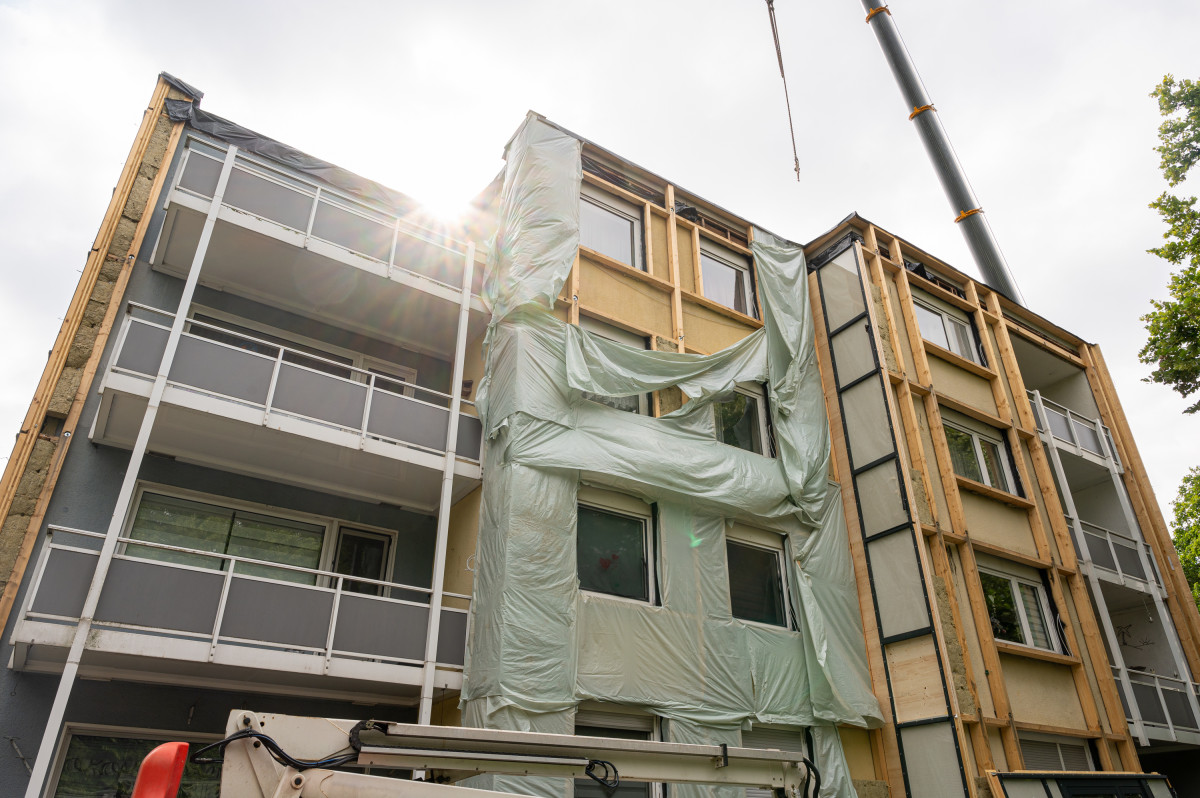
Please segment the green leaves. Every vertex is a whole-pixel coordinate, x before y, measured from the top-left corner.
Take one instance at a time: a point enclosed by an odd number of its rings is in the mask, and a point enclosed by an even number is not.
[[[1168,285],[1170,296],[1166,301],[1151,300],[1153,311],[1141,317],[1148,332],[1147,342],[1139,353],[1140,362],[1156,367],[1146,380],[1168,386],[1186,399],[1200,390],[1200,211],[1196,210],[1196,197],[1179,197],[1165,192],[1150,204],[1166,222],[1165,244],[1148,251],[1173,264],[1184,266],[1182,270],[1172,274]],[[1200,158],[1200,83],[1189,80],[1178,81],[1168,74],[1150,95],[1158,99],[1160,110],[1165,119],[1159,129],[1160,146],[1156,148],[1161,157],[1160,167],[1170,186],[1178,185]],[[1200,412],[1200,400],[1185,409],[1188,414]]]
[[[1182,481],[1177,498],[1172,502],[1173,516],[1173,541],[1186,578],[1191,587],[1194,601],[1200,609],[1200,466],[1191,469]]]

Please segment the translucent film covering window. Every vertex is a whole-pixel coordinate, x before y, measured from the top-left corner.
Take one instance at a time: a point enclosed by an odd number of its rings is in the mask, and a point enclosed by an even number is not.
[[[785,627],[787,623],[780,566],[780,552],[728,540],[726,544],[732,616],[739,619]]]
[[[580,504],[578,510],[577,533],[577,563],[581,589],[645,601],[649,600],[647,541],[647,519],[615,513]]]

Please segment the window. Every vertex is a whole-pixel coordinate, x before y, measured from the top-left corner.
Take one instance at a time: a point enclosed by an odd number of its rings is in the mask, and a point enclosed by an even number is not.
[[[914,311],[923,338],[968,360],[983,365],[983,359],[980,353],[974,329],[969,321],[950,311],[914,300]]]
[[[582,590],[646,602],[651,601],[654,594],[652,559],[651,507],[636,498],[601,490],[580,487],[577,515],[577,571]]]
[[[148,492],[143,492],[128,534],[128,538],[218,554],[226,554],[311,569],[319,568],[326,526],[307,523]],[[131,544],[126,547],[126,553],[145,559],[204,568],[223,569],[222,560],[201,554]],[[315,574],[252,564],[239,564],[237,573],[305,584],[315,584]]]
[[[1004,574],[980,570],[979,574],[987,606],[993,636],[998,640],[1049,650],[1057,650],[1049,624],[1051,615],[1042,585],[1032,581]]]
[[[650,715],[586,709],[581,707],[576,713],[574,732],[576,736],[602,737],[637,740],[653,740],[659,737],[656,728],[656,719]],[[620,780],[619,786],[610,791],[602,787],[591,778],[574,779],[574,795],[578,798],[653,798],[662,794],[660,784]]]
[[[388,567],[393,541],[393,535],[352,528],[341,528],[332,570],[340,574],[376,580],[387,581]],[[372,595],[380,595],[384,587],[372,583],[343,580],[343,591]]]
[[[750,261],[748,257],[701,236],[700,241],[700,260],[704,297],[746,315],[757,317],[756,306],[750,272]]]
[[[719,442],[759,454],[772,455],[767,428],[767,417],[763,387],[755,382],[737,385],[734,396],[724,402],[713,402],[715,438]]]
[[[1026,769],[1038,771],[1090,771],[1095,770],[1086,741],[1082,739],[1051,735],[1020,733],[1019,744]]]
[[[943,424],[954,470],[957,475],[1009,493],[1020,495],[1010,468],[1007,444],[996,438],[944,421]]]
[[[592,334],[613,342],[624,344],[633,348],[643,350],[647,348],[647,340],[636,334],[603,322],[584,316],[580,316],[580,327]],[[623,411],[646,415],[650,414],[649,394],[620,397],[615,397],[587,392],[581,392],[586,399]]]
[[[127,735],[126,730],[104,730],[70,732],[61,746],[51,795],[55,798],[107,798],[131,795],[142,760],[151,750],[169,739],[179,739],[164,734],[158,739]],[[217,798],[220,791],[221,768],[220,764],[196,765],[189,760],[184,767],[179,795],[191,798]],[[190,750],[195,751],[212,741],[207,739],[190,739]]]
[[[741,731],[741,747],[755,749],[772,749],[795,752],[808,757],[808,748],[803,729],[761,724],[756,723],[752,729]],[[745,791],[747,798],[776,798],[772,789],[747,787]]]
[[[780,535],[735,524],[726,537],[726,554],[732,616],[742,620],[789,628],[786,568],[784,553],[784,538]]]
[[[634,204],[595,188],[585,182],[581,188],[580,217],[580,245],[639,270],[645,270],[643,250],[642,208]]]

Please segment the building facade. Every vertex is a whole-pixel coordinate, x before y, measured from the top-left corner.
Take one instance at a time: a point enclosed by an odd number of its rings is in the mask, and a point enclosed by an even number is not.
[[[156,739],[217,740],[230,708],[805,750],[825,772],[829,794],[977,796],[1106,785],[1158,796],[1159,782],[1115,773],[1164,772],[1185,795],[1200,746],[1200,621],[1099,349],[854,214],[808,245],[795,245],[532,114],[509,146],[506,170],[453,230],[427,220],[410,198],[202,111],[196,89],[161,76],[1,483],[5,728],[13,753],[0,763],[0,792],[32,795],[109,795]],[[494,779],[497,789],[563,795],[563,782]],[[216,795],[212,772],[189,766],[189,795]],[[1004,781],[1003,772],[1059,772]]]

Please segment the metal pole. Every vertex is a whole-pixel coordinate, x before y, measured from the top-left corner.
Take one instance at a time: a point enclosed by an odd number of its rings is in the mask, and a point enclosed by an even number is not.
[[[450,411],[448,422],[446,449],[437,523],[434,565],[423,676],[418,717],[419,724],[429,724],[431,720],[434,683],[440,627],[449,520],[453,495],[453,486],[462,391],[462,382],[468,330],[475,254],[475,243],[469,241],[465,255],[464,272],[460,295],[459,315],[452,377]]]
[[[959,224],[968,245],[986,283],[1020,305],[1025,303],[945,131],[887,7],[879,0],[862,0],[868,23],[874,32],[910,112],[909,118],[915,123],[923,144],[956,216],[954,221]]]
[[[230,145],[184,287],[172,327],[131,455],[67,658],[26,791],[26,798],[36,798],[40,795],[55,751],[56,743],[99,601],[100,596],[136,486],[139,472],[173,360],[192,299],[237,151],[236,147]]]

